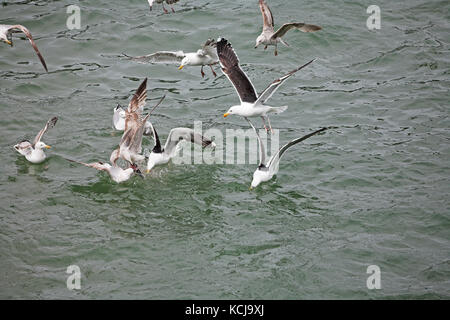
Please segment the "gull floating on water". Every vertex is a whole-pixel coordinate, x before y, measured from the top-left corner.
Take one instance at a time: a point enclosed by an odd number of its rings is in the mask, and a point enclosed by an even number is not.
[[[175,3],[176,3],[180,0],[148,0],[149,5],[150,7],[150,11],[152,11],[153,3],[155,2],[159,4],[161,3],[163,9],[166,14],[170,12],[164,7],[164,1],[171,6],[172,12],[175,13],[175,10],[174,10],[172,5]]]
[[[274,21],[272,13],[270,9],[264,0],[259,0],[259,4],[263,19],[263,30],[256,40],[255,49],[261,44],[265,44],[264,51],[270,45],[276,46],[274,53],[276,57],[278,55],[277,46],[278,42],[282,42],[285,46],[289,46],[282,38],[287,32],[293,28],[295,28],[304,32],[313,32],[323,29],[319,26],[296,22],[283,24],[275,33],[274,28]]]
[[[29,161],[32,163],[39,163],[43,162],[46,158],[46,156],[43,150],[44,148],[49,149],[51,147],[43,142],[41,140],[43,136],[49,129],[53,128],[56,123],[58,119],[57,117],[53,117],[47,122],[45,126],[37,135],[31,144],[27,139],[14,146],[15,150],[25,157]]]
[[[48,72],[48,70],[45,61],[37,47],[37,46],[34,41],[31,34],[27,28],[21,25],[0,25],[0,40],[5,42],[11,46],[13,45],[12,38],[12,33],[15,32],[23,32],[29,40],[31,44],[42,64],[46,71]]]
[[[222,38],[217,41],[217,51],[221,67],[223,72],[233,85],[240,98],[240,105],[232,106],[224,115],[224,117],[235,114],[245,117],[255,117],[259,116],[263,119],[264,128],[268,131],[265,121],[267,119],[271,132],[272,129],[268,115],[270,113],[280,113],[286,110],[288,106],[276,107],[266,106],[265,103],[286,80],[294,74],[314,61],[314,59],[303,65],[293,70],[282,77],[274,81],[258,96],[253,85],[239,65],[239,60],[234,50],[229,42]]]
[[[296,144],[305,140],[327,129],[328,128],[322,128],[302,137],[293,140],[286,144],[278,150],[278,152],[271,156],[267,162],[265,161],[266,155],[263,143],[256,129],[251,122],[247,118],[247,120],[255,132],[259,143],[259,164],[256,170],[253,175],[253,178],[251,183],[250,190],[257,187],[260,183],[268,181],[278,172],[278,167],[280,160],[282,156],[288,149]]]
[[[177,151],[177,147],[178,143],[182,140],[200,145],[204,148],[210,145],[213,150],[216,146],[214,142],[198,133],[194,132],[194,130],[189,128],[175,128],[171,130],[165,144],[163,148],[162,147],[157,133],[153,125],[152,126],[153,134],[155,145],[148,158],[147,167],[146,173],[149,173],[151,169],[155,166],[168,163],[170,159],[174,157]]]
[[[180,63],[179,70],[183,69],[186,66],[201,66],[201,74],[204,78],[203,66],[209,66],[214,76],[217,76],[212,66],[218,63],[218,59],[215,47],[216,47],[216,42],[212,39],[208,39],[201,49],[197,50],[197,52],[185,53],[182,51],[161,51],[143,56],[132,57],[124,54],[124,56],[134,61],[142,63],[164,63],[173,64]]]

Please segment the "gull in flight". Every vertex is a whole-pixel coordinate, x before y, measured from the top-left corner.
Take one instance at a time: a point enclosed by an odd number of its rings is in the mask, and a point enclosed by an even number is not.
[[[39,163],[43,162],[46,158],[43,148],[50,149],[51,147],[43,142],[41,140],[43,136],[49,129],[53,128],[56,123],[58,119],[57,117],[53,117],[47,122],[45,126],[37,135],[32,144],[27,140],[22,141],[14,146],[15,150],[25,157],[29,161],[32,163]]]
[[[123,169],[116,165],[111,165],[107,163],[102,162],[86,163],[65,158],[68,161],[84,165],[85,166],[97,169],[98,170],[107,172],[111,179],[117,183],[125,182],[131,178],[133,174],[137,174],[143,178],[143,175],[135,164],[130,165],[128,169]]]
[[[213,75],[217,77],[217,75],[212,66],[219,62],[216,51],[216,43],[214,39],[208,39],[201,49],[197,50],[197,52],[185,53],[182,51],[161,51],[143,56],[132,57],[124,54],[124,56],[134,61],[142,63],[160,63],[175,64],[179,63],[180,65],[178,69],[180,70],[187,66],[201,66],[201,74],[204,78],[203,66],[210,66]]]
[[[278,150],[278,152],[271,156],[267,162],[267,164],[265,159],[266,157],[264,146],[260,137],[256,129],[251,122],[247,118],[247,120],[255,132],[259,143],[259,164],[256,170],[253,175],[253,178],[251,183],[250,190],[257,187],[260,183],[268,181],[278,172],[279,164],[280,160],[283,155],[288,149],[296,144],[305,140],[327,129],[328,128],[322,128],[302,137],[293,140],[286,144]]]
[[[152,11],[153,3],[155,2],[159,4],[160,2],[162,5],[162,7],[165,13],[168,14],[169,12],[164,6],[164,1],[169,5],[170,5],[173,13],[175,13],[175,10],[174,10],[172,5],[175,3],[176,3],[180,0],[149,0],[148,1],[150,7],[150,11]]]
[[[278,55],[277,46],[279,42],[283,43],[285,46],[289,46],[282,38],[287,32],[293,28],[297,29],[304,32],[314,32],[322,29],[318,26],[309,24],[295,22],[291,23],[287,23],[283,25],[275,32],[274,29],[274,21],[272,13],[270,9],[264,0],[259,0],[259,6],[262,14],[263,20],[263,29],[261,33],[256,40],[255,49],[261,44],[265,44],[264,51],[270,45],[275,46],[275,50],[274,53],[276,57]]]
[[[294,74],[314,61],[314,59],[303,65],[293,70],[282,77],[274,81],[258,96],[253,85],[240,67],[238,58],[234,50],[231,45],[227,40],[222,38],[217,41],[217,51],[221,67],[223,72],[233,85],[240,99],[240,105],[232,106],[224,115],[224,117],[235,114],[245,117],[261,117],[265,128],[268,133],[269,130],[273,133],[268,114],[273,113],[277,114],[286,110],[288,106],[277,107],[273,107],[265,105],[266,102],[283,83]],[[267,118],[269,128],[266,125],[265,121]]]
[[[150,113],[143,118],[141,112],[146,103],[147,93],[146,87],[147,83],[147,79],[146,77],[134,94],[127,109],[125,112],[125,122],[124,131],[119,146],[111,155],[110,160],[114,167],[118,164],[115,164],[120,157],[132,165],[136,162],[144,160],[145,156],[141,154],[142,150],[142,140],[146,124],[149,117]]]
[[[145,92],[145,97],[140,98],[134,95],[129,104],[126,110],[119,104],[114,108],[113,115],[113,126],[116,130],[121,131],[125,131],[126,117],[126,112],[130,113],[135,111],[139,116],[142,114],[144,107],[146,103],[145,99],[146,97],[146,90]],[[146,121],[143,135],[150,135],[152,132],[150,126],[150,121]],[[165,94],[159,101],[152,109],[149,113],[150,114],[160,105],[165,98]],[[147,79],[145,79],[142,85],[146,86]],[[140,105],[136,108],[136,103]]]
[[[148,158],[147,167],[146,173],[149,173],[152,168],[158,165],[165,164],[169,162],[175,155],[177,151],[178,142],[185,141],[193,143],[200,145],[204,148],[210,145],[213,150],[217,145],[209,139],[197,133],[192,129],[188,128],[175,128],[171,130],[165,144],[163,148],[162,148],[157,132],[152,124],[153,136],[155,145]]]
[[[33,39],[31,34],[27,28],[21,25],[1,25],[0,23],[0,40],[5,42],[11,46],[13,46],[12,37],[12,33],[15,32],[23,32],[29,40],[38,57],[42,64],[45,70],[48,72],[47,66],[44,59],[41,54],[37,47],[37,46]]]

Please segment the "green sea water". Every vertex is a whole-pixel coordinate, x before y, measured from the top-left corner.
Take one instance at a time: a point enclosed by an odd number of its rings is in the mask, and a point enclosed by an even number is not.
[[[449,145],[450,3],[446,1],[376,1],[381,10],[381,30],[367,30],[369,1],[267,1],[273,12],[276,27],[287,21],[304,21],[322,26],[324,30],[308,34],[291,30],[284,38],[291,47],[280,46],[277,58],[272,49],[253,48],[263,25],[257,1],[182,0],[174,6],[176,13],[164,15],[159,4],[150,13],[146,0],[118,1],[1,1],[0,24],[22,24],[29,28],[49,67],[46,73],[23,34],[14,35],[14,47],[0,43],[0,298],[9,299],[448,299],[450,295],[450,150]],[[166,99],[151,117],[163,141],[173,127],[192,127],[197,119],[208,129],[248,129],[247,123],[241,117],[222,118],[222,114],[239,101],[231,84],[216,66],[217,78],[205,67],[206,78],[201,77],[199,67],[187,67],[179,72],[176,65],[144,65],[121,58],[121,54],[142,55],[161,50],[196,51],[207,38],[226,37],[236,50],[243,68],[259,92],[273,80],[315,57],[316,61],[287,81],[270,100],[273,106],[289,105],[287,112],[271,117],[273,127],[280,130],[280,144],[324,126],[331,129],[290,149],[282,159],[278,176],[253,191],[248,190],[256,164],[171,164],[157,168],[143,180],[138,177],[117,185],[104,173],[67,162],[64,157],[87,162],[106,161],[122,135],[111,128],[112,109],[119,103],[125,106],[143,78],[148,77],[148,107],[166,95]],[[57,126],[46,134],[44,141],[52,147],[44,164],[30,164],[11,147],[24,138],[33,138],[51,116],[59,116]],[[68,290],[66,268],[76,264],[81,269],[81,290]],[[81,8],[81,29],[68,30],[66,7],[72,4]],[[366,285],[369,265],[377,265],[381,271],[381,289],[369,290]],[[151,149],[153,141],[146,139],[143,146]]]

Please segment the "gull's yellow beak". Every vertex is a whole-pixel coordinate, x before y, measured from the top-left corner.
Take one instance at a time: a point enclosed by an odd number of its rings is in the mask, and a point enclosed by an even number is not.
[[[228,112],[224,114],[224,115],[222,116],[226,118],[229,114]]]
[[[12,41],[8,40],[5,40],[5,41],[8,45],[12,46]]]
[[[180,65],[178,69],[179,70],[183,69],[184,65]]]
[[[45,146],[46,149],[50,149],[52,147],[48,145]]]
[[[151,172],[150,171],[152,170],[148,169],[146,171],[147,174]]]
[[[251,185],[249,188],[249,191],[252,191],[253,189],[253,187]]]

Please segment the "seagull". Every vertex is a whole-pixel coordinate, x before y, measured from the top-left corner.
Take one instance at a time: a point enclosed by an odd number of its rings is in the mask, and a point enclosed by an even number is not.
[[[125,182],[131,178],[133,174],[137,174],[143,178],[143,175],[135,164],[130,165],[130,167],[126,169],[122,169],[121,167],[114,165],[113,166],[108,163],[101,162],[87,163],[65,158],[68,161],[76,163],[102,171],[106,171],[113,181],[117,183]]]
[[[266,156],[264,146],[260,137],[256,129],[251,122],[247,118],[247,120],[255,132],[259,143],[259,164],[256,170],[253,175],[253,178],[251,183],[250,190],[257,187],[260,183],[268,181],[278,172],[278,166],[281,158],[285,151],[296,144],[305,140],[327,129],[328,128],[322,128],[302,137],[293,140],[286,144],[278,150],[278,152],[271,156],[267,162],[264,161]]]
[[[203,66],[210,66],[213,75],[217,77],[217,75],[212,66],[219,62],[216,51],[216,43],[214,39],[208,39],[202,47],[197,52],[185,53],[182,51],[161,51],[150,54],[149,55],[132,57],[124,54],[124,56],[134,61],[142,63],[167,63],[171,64],[176,63],[180,63],[179,70],[183,69],[186,66],[201,66],[201,74],[204,78]]]
[[[119,104],[114,108],[113,115],[113,126],[116,130],[120,131],[124,131],[125,129],[126,110]],[[149,120],[145,124],[144,135],[151,135],[152,133]],[[165,94],[153,108],[150,112],[149,114],[151,114],[156,107],[158,107],[165,98]],[[138,113],[142,113],[143,109],[143,105],[142,107],[138,108]],[[127,109],[130,113],[130,104]]]
[[[233,106],[222,116],[226,117],[233,114],[239,115],[245,117],[254,117],[259,116],[262,118],[264,127],[268,133],[269,130],[266,125],[265,121],[266,117],[271,132],[273,132],[268,115],[268,113],[273,113],[277,114],[286,110],[288,106],[276,107],[266,106],[265,103],[284,82],[294,74],[314,61],[314,59],[303,65],[293,70],[282,77],[274,81],[258,96],[253,85],[239,65],[239,60],[234,50],[229,42],[225,39],[219,37],[217,44],[217,51],[221,67],[223,72],[234,86],[236,91],[240,98],[240,105]]]
[[[213,150],[217,145],[209,139],[197,133],[195,133],[193,129],[187,128],[175,128],[171,130],[165,144],[163,148],[162,148],[157,132],[152,124],[153,136],[155,145],[148,158],[147,167],[146,173],[149,173],[152,168],[158,165],[169,163],[170,159],[174,157],[177,151],[178,143],[182,140],[200,145],[204,148],[210,145]]]
[[[172,5],[180,0],[148,0],[149,5],[150,7],[150,11],[152,11],[153,2],[160,3],[162,4],[163,9],[166,14],[169,13],[167,9],[165,9],[164,5],[164,1],[171,6],[172,12],[175,13],[175,10],[174,10]]]
[[[40,140],[46,132],[50,129],[54,127],[58,119],[57,117],[53,117],[47,122],[45,126],[37,135],[32,144],[28,140],[24,140],[14,146],[15,150],[25,157],[29,161],[32,163],[39,163],[43,162],[46,158],[46,156],[43,150],[44,148],[48,149],[52,148]]]
[[[285,46],[289,46],[282,38],[290,29],[295,28],[301,31],[306,32],[313,32],[323,29],[319,26],[297,22],[291,23],[286,23],[275,32],[274,29],[274,21],[272,13],[270,9],[264,0],[259,0],[259,4],[263,19],[263,30],[256,40],[255,49],[261,44],[265,45],[264,49],[265,51],[270,44],[276,47],[274,53],[276,57],[278,55],[277,46],[278,42],[282,42]]]
[[[29,40],[38,57],[47,73],[48,71],[45,61],[37,47],[33,39],[31,34],[27,28],[21,25],[1,25],[0,23],[0,40],[5,42],[11,46],[13,46],[12,37],[12,33],[22,31],[26,36]]]

